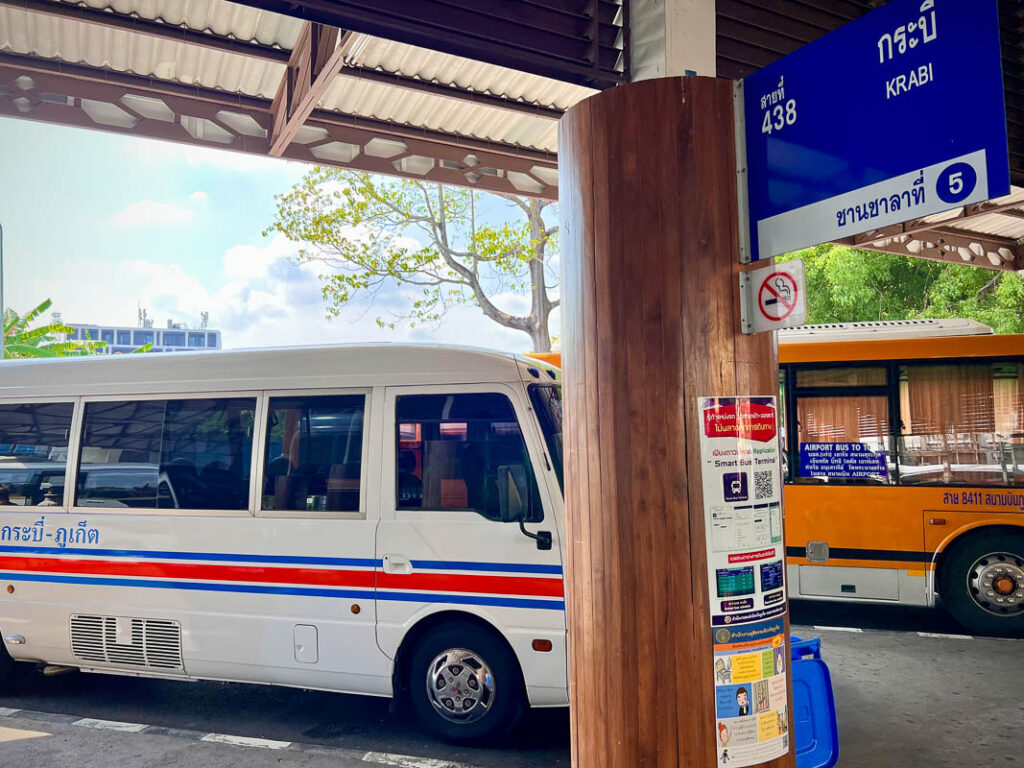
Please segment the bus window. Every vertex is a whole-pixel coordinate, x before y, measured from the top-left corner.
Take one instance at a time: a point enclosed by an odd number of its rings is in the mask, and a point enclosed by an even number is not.
[[[794,467],[795,482],[813,482],[837,484],[890,484],[894,467],[892,456],[892,439],[889,422],[888,372],[884,367],[836,367],[797,370],[795,400],[798,440],[797,459],[800,467]]]
[[[77,484],[78,506],[148,508],[154,509],[247,510],[255,404],[255,398],[200,398],[173,400],[112,401],[86,403]]]
[[[564,493],[563,466],[563,415],[562,388],[558,385],[531,385],[529,389],[530,397],[539,420],[547,446],[551,454],[553,466],[560,486]]]
[[[790,481],[789,445],[787,431],[787,420],[788,406],[786,390],[786,369],[780,367],[779,374],[779,384],[778,411],[779,417],[778,426],[781,445],[782,478],[785,483]]]
[[[1020,387],[1022,365],[1017,363],[966,363],[962,364],[914,364],[901,366],[899,388],[901,420],[900,459],[901,484],[1008,485],[1024,485],[1024,395]]]
[[[0,506],[62,505],[66,460],[73,408],[73,403],[39,403],[27,404],[0,405]]]
[[[801,369],[796,372],[796,388],[839,387],[887,386],[887,372],[885,368],[877,367],[833,367],[816,369]]]
[[[365,398],[362,394],[328,396],[272,397],[269,406],[261,509],[287,511],[359,511]]]
[[[511,402],[505,395],[486,393],[468,393],[448,395],[410,395],[398,397],[396,403],[397,507],[408,509],[446,509],[473,510],[490,519],[501,520],[498,484],[511,468],[523,468],[530,488],[528,521],[535,522],[543,519],[539,497],[522,434]]]

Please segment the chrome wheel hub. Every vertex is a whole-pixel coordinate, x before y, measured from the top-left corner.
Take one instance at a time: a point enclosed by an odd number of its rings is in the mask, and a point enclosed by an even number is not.
[[[1024,558],[1018,555],[1002,552],[987,554],[978,559],[968,571],[968,585],[969,593],[978,606],[990,613],[1000,616],[1012,616],[1024,613]]]
[[[479,720],[492,708],[495,700],[495,680],[489,667],[479,655],[464,649],[448,649],[435,658],[427,671],[426,686],[428,697],[435,710],[447,720],[459,723],[470,723]]]

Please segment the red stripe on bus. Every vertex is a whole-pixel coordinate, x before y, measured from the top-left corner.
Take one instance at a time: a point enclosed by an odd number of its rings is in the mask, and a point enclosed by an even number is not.
[[[66,559],[8,556],[0,555],[0,568],[19,571],[92,575],[206,580],[374,588],[374,572],[369,570],[350,570],[199,564],[151,561],[133,562],[87,559]],[[553,597],[563,597],[563,580],[553,578],[440,574],[430,573],[393,574],[378,572],[379,588],[394,589]]]
[[[423,573],[399,574],[378,572],[378,589],[402,589],[447,592],[467,592],[493,594],[522,595],[550,597],[564,597],[563,579],[532,577],[493,576],[468,576],[464,574]]]
[[[373,588],[373,572],[365,570],[348,570],[199,564],[148,561],[136,562],[84,559],[60,559],[0,556],[0,567],[23,571],[70,573],[81,575],[101,575],[274,583],[303,584]]]

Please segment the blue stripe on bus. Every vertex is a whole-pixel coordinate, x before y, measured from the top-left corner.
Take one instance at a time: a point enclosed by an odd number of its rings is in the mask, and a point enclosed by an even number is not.
[[[512,564],[500,563],[449,561],[434,561],[412,560],[412,567],[429,570],[463,570],[501,572],[529,573],[558,575],[562,575],[562,567],[558,565]]]
[[[469,604],[502,607],[533,608],[551,610],[565,610],[564,600],[543,600],[505,597],[477,596],[471,596],[451,594],[387,592],[377,591],[377,600],[384,600],[411,602]]]
[[[343,558],[212,553],[138,550],[0,546],[0,553],[5,552],[24,554],[61,555],[77,555],[93,557],[112,557],[175,560],[198,560],[274,564],[294,564],[373,568],[382,567],[382,560],[370,558]],[[459,570],[562,575],[562,567],[558,565],[542,565],[503,563],[417,560],[412,562],[413,567],[428,570]]]
[[[375,595],[372,591],[220,583],[79,576],[62,576],[46,574],[6,573],[0,572],[0,580],[74,584],[85,585],[154,588],[306,596],[357,599],[374,599]],[[550,610],[564,610],[564,601],[464,595],[423,593],[378,592],[375,598],[381,600],[431,603],[464,604],[504,607],[532,608]]]

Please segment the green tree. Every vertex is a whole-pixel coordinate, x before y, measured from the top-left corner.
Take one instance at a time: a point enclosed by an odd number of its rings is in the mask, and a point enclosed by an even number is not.
[[[1012,272],[996,272],[977,267],[853,249],[843,246],[826,244],[781,257],[779,261],[802,257],[806,268],[809,323],[853,322],[862,321],[963,317],[973,319],[990,326],[998,333],[1024,333],[1024,278]]]
[[[376,321],[383,327],[395,327],[395,320],[406,320],[412,325],[439,322],[450,309],[459,305],[475,305],[495,323],[529,334],[534,351],[550,351],[549,319],[560,300],[553,298],[558,282],[551,263],[557,248],[557,226],[544,221],[549,202],[503,194],[483,193],[414,180],[394,179],[317,166],[286,194],[278,195],[276,218],[265,234],[276,231],[303,245],[296,260],[322,264],[330,270],[320,275],[328,316],[338,316],[345,307],[363,299],[370,308],[379,291],[386,286],[403,286],[414,291],[406,307]],[[494,296],[507,291],[531,296],[530,313],[518,316],[497,307]],[[494,222],[493,211],[502,204],[513,216]]]
[[[50,308],[52,302],[48,299],[22,316],[12,309],[6,309],[3,325],[5,358],[40,358],[94,354],[104,347],[105,343],[101,341],[62,341],[59,336],[73,333],[73,328],[54,322],[32,328],[31,325]]]
[[[50,308],[52,302],[48,299],[22,316],[10,308],[6,310],[3,325],[5,358],[41,358],[89,355],[96,354],[106,346],[106,342],[88,339],[80,341],[61,340],[61,337],[73,333],[75,328],[54,322],[31,328],[33,323]],[[145,353],[152,349],[153,344],[147,344],[132,350],[132,353]]]

